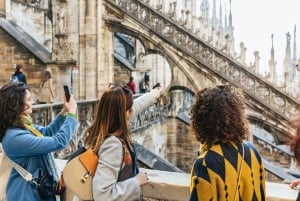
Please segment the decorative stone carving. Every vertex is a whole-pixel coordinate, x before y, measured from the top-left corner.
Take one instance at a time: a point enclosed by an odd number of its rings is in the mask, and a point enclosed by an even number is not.
[[[199,30],[199,38],[194,35],[190,35],[193,31],[189,32],[184,29],[186,27],[179,27],[180,25],[179,21],[183,22],[182,18],[176,17],[175,18],[170,14],[176,6],[176,1],[173,1],[173,3],[169,4],[169,10],[167,9],[164,17],[161,17],[162,14],[147,7],[138,1],[134,1],[139,8],[137,13],[133,12],[131,8],[117,6],[122,10],[131,14],[143,24],[152,28],[152,31],[160,35],[164,36],[164,40],[181,48],[184,53],[189,54],[193,54],[192,56],[201,63],[203,63],[206,70],[217,74],[226,81],[235,83],[244,90],[256,98],[255,102],[259,100],[277,111],[277,107],[282,108],[283,109],[277,113],[283,118],[289,117],[289,109],[281,106],[274,106],[278,101],[272,102],[275,96],[279,97],[284,103],[289,101],[293,107],[297,107],[297,103],[272,85],[263,81],[262,78],[253,73],[259,69],[259,53],[255,51],[255,61],[246,68],[248,69],[243,68],[231,58],[227,57],[233,57],[233,41],[228,33],[227,36],[222,33],[222,30],[215,30],[218,44],[219,50],[215,52],[215,48],[207,45],[206,40],[211,34],[211,28],[204,17],[199,18],[199,25],[195,26],[196,32]],[[245,53],[246,49],[241,50],[240,58],[243,63],[244,61],[243,54]],[[159,26],[154,26],[154,24],[159,24]],[[168,21],[165,17],[170,18]],[[221,49],[223,53],[219,53]]]
[[[167,14],[168,17],[172,19],[175,19],[176,11],[176,6],[177,2],[175,1],[170,3],[169,4],[169,12]]]
[[[71,47],[71,44],[68,42],[66,37],[57,37],[55,40],[55,44],[53,50],[53,54],[54,60],[63,60],[61,61],[67,60],[71,60],[73,55],[73,51]]]
[[[254,54],[255,59],[254,64],[253,68],[254,66],[255,70],[255,71],[258,75],[259,71],[259,59],[260,61],[259,51],[255,51]]]
[[[240,44],[240,53],[238,58],[236,59],[239,59],[241,63],[245,65],[246,63],[245,64],[246,57],[246,53],[247,49],[242,41]]]

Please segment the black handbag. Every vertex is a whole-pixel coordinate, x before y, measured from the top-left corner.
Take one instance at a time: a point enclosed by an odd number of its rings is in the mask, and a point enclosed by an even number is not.
[[[32,182],[36,188],[40,198],[43,200],[47,200],[49,198],[54,197],[55,194],[53,186],[53,180],[51,176],[49,176],[47,172],[39,178],[32,181]]]
[[[9,159],[10,160],[12,164],[14,169],[22,176],[24,180],[31,183],[37,190],[38,194],[41,199],[42,200],[46,200],[52,197],[54,198],[55,197],[54,182],[53,177],[48,174],[46,171],[44,174],[42,170],[40,173],[40,175],[37,179],[33,178],[32,174],[25,169],[21,166],[15,162],[13,160]]]

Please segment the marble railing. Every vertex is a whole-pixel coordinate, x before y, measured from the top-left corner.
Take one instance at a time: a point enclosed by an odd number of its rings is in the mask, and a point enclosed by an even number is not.
[[[142,192],[144,200],[149,201],[156,201],[160,200],[169,201],[184,201],[188,200],[189,196],[189,174],[185,173],[169,172],[153,170],[145,169],[140,170],[147,172],[149,179],[150,183],[143,187]],[[296,200],[297,195],[297,191],[289,188],[287,184],[278,183],[266,182],[266,201],[292,201]]]
[[[189,174],[187,173],[170,172],[146,169],[141,168],[140,170],[143,172],[147,172],[149,179],[149,183],[142,188],[141,196],[143,197],[143,201],[187,201],[189,197]],[[266,201],[295,201],[297,196],[298,191],[289,188],[288,184],[278,183],[266,182]],[[57,166],[60,172],[62,170],[66,162],[65,160],[60,160],[56,159]],[[68,191],[67,200],[72,200],[73,197],[71,192]]]
[[[86,127],[90,125],[90,123],[94,118],[93,116],[96,109],[96,104],[97,100],[96,99],[92,99],[90,100],[82,100],[77,101],[77,118],[79,122],[79,126],[76,132],[73,136],[67,148],[64,149],[58,152],[55,152],[54,156],[57,158],[64,158],[66,157],[77,149],[78,147],[83,145],[83,137],[84,139],[83,132]],[[57,102],[55,103],[45,104],[41,104],[33,105],[33,111],[32,116],[31,114],[34,123],[40,125],[45,126],[49,124],[53,119],[61,110],[63,106],[63,102]]]
[[[54,154],[55,158],[65,159],[80,146],[84,145],[83,141],[84,137],[84,131],[91,123],[94,118],[94,111],[96,110],[96,106],[97,100],[92,98],[91,100],[87,100],[77,101],[78,108],[77,115],[78,120],[80,124],[79,127],[74,135],[67,148]],[[134,132],[141,128],[144,128],[155,122],[159,121],[164,118],[165,118],[167,109],[161,104],[154,104],[148,108],[140,114],[134,119],[129,122],[132,132]],[[34,123],[45,126],[50,123],[55,116],[59,113],[62,107],[63,103],[62,102],[58,103],[44,104],[33,105],[33,109],[32,118]]]
[[[248,104],[261,109],[266,116],[276,119],[287,120],[296,110],[299,104],[299,102],[267,81],[263,78],[230,57],[193,34],[188,29],[158,10],[155,9],[150,6],[148,1],[130,0],[106,0],[105,5],[109,11],[114,12],[118,11],[124,14],[123,20],[129,19],[132,20],[141,27],[145,27],[146,30],[150,29],[152,34],[153,33],[168,44],[171,44],[183,53],[199,63],[204,68],[213,75],[238,87],[242,88],[247,96]],[[115,16],[120,16],[117,12]],[[115,26],[122,26],[121,22],[120,24]]]
[[[18,3],[20,3],[33,7],[38,9],[47,10],[49,9],[48,5],[48,1],[36,0],[12,0]]]

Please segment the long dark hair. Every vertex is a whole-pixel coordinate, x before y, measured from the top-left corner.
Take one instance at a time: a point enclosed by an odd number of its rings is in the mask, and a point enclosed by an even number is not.
[[[20,116],[24,110],[25,106],[25,100],[26,90],[30,90],[28,86],[22,82],[19,82],[15,83],[11,83],[3,86],[0,90],[0,118],[1,116],[0,123],[0,142],[2,142],[2,140],[8,127],[16,127],[20,128],[25,129],[25,128],[21,120]]]
[[[104,93],[101,98],[97,106],[97,109],[95,114],[95,118],[91,126],[87,128],[86,133],[87,135],[85,139],[85,144],[89,147],[93,148],[97,152],[106,136],[113,133],[117,131],[121,131],[121,134],[125,140],[129,143],[131,142],[130,131],[126,114],[126,111],[131,111],[133,103],[133,97],[130,89],[125,86],[112,85]]]
[[[51,72],[47,70],[47,72],[46,70],[43,77],[42,80],[43,83],[47,81],[52,78],[51,73]]]

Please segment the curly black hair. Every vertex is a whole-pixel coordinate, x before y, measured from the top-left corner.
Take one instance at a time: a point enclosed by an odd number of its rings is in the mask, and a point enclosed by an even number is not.
[[[8,127],[16,127],[20,128],[25,129],[25,128],[21,120],[20,116],[24,110],[25,106],[25,100],[26,90],[29,90],[29,87],[25,84],[21,82],[16,82],[18,83],[11,83],[3,86],[0,90],[0,118],[1,116],[0,123],[0,142],[2,142],[2,140]]]
[[[230,85],[222,85],[210,88],[206,88],[200,91],[196,94],[195,99],[190,112],[191,118],[192,126],[196,133],[198,139],[202,144],[205,143],[209,147],[215,144],[232,142],[235,143],[239,143],[247,137],[245,136],[249,136],[249,124],[245,114],[244,96],[241,90]]]

